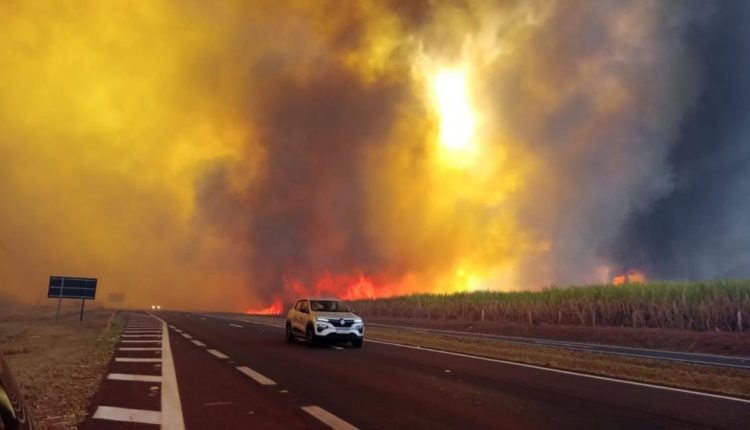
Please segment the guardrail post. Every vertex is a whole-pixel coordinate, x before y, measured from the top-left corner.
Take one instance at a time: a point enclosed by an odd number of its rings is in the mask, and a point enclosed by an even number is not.
[[[737,329],[740,333],[741,332],[743,331],[742,312],[739,308],[737,311]]]

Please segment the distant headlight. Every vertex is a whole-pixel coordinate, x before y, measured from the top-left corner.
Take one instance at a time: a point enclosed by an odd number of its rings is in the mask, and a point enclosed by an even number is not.
[[[330,320],[328,318],[320,317],[316,317],[317,322],[318,321],[327,322]]]

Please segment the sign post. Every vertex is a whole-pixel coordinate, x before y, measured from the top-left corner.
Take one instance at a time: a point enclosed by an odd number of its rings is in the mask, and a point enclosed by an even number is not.
[[[58,305],[56,319],[56,323],[59,319],[62,298],[74,298],[81,299],[81,308],[79,322],[83,319],[85,300],[92,300],[95,298],[97,282],[97,278],[81,278],[73,277],[51,276],[49,284],[48,298],[58,298]]]

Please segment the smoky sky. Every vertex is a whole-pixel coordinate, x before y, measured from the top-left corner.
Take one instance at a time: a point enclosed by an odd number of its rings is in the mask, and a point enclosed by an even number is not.
[[[307,283],[312,281],[311,277],[325,271],[380,270],[382,265],[372,248],[364,226],[366,214],[363,178],[369,148],[378,144],[388,132],[393,118],[393,105],[403,96],[404,88],[383,82],[367,86],[335,63],[324,61],[318,65],[319,71],[302,84],[281,76],[275,76],[274,81],[250,107],[254,119],[260,126],[259,137],[268,149],[262,168],[263,181],[261,186],[250,187],[238,194],[229,193],[225,166],[219,165],[208,171],[203,179],[197,183],[197,196],[203,217],[237,240],[246,240],[253,245],[246,262],[252,274],[247,285],[261,292],[269,299],[282,291],[284,277]]]
[[[625,267],[643,267],[652,277],[666,279],[740,278],[750,276],[750,115],[750,3],[742,1],[713,2],[713,10],[702,22],[691,27],[685,37],[691,54],[696,60],[700,75],[700,92],[696,102],[683,116],[679,134],[668,159],[673,174],[673,190],[648,208],[635,214],[626,222],[614,252]]]
[[[486,289],[509,290],[610,281],[617,270],[642,267],[650,278],[670,279],[750,276],[750,206],[749,131],[750,7],[746,2],[614,0],[562,1],[492,0],[313,2],[92,2],[74,12],[64,0],[50,0],[59,7],[13,2],[0,15],[0,260],[0,290],[30,300],[38,300],[50,273],[99,277],[103,293],[127,293],[126,305],[248,309],[266,307],[282,296],[318,292],[363,297]],[[471,137],[459,146],[444,139],[450,129]]]

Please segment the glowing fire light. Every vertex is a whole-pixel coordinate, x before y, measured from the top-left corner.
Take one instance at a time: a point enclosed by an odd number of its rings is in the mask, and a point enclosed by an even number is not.
[[[390,290],[387,285],[376,285],[372,279],[362,274],[333,274],[326,272],[315,280],[314,284],[308,287],[297,281],[293,281],[289,289],[299,295],[328,296],[338,297],[345,300],[354,300],[388,296]]]
[[[622,285],[628,283],[644,283],[646,280],[646,276],[644,272],[636,269],[631,269],[620,275],[613,277],[612,282],[613,285]]]
[[[440,143],[442,147],[450,151],[457,152],[469,151],[473,149],[473,141],[476,125],[475,116],[472,108],[466,71],[459,69],[441,69],[435,76],[432,83],[432,87],[440,120]]]
[[[276,298],[271,306],[262,309],[250,310],[246,311],[246,314],[263,315],[280,315],[283,311],[283,304],[281,298]]]

